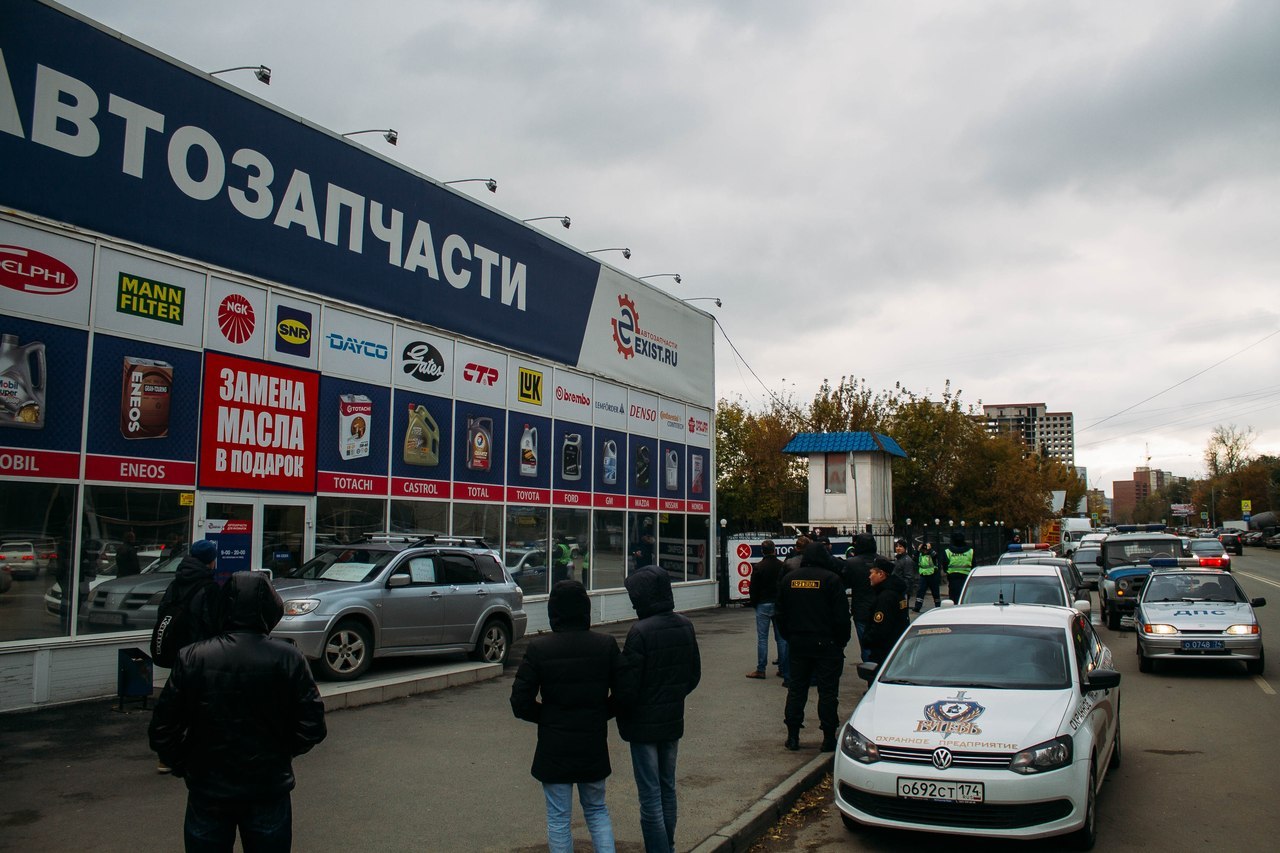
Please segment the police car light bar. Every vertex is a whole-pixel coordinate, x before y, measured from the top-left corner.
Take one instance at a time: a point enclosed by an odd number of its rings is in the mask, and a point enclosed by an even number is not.
[[[1198,567],[1202,565],[1201,560],[1193,557],[1189,558],[1160,557],[1149,559],[1148,564],[1153,569],[1161,568]]]
[[[1050,550],[1052,546],[1048,543],[1012,543],[1007,547],[1007,552],[1035,551]]]
[[[1133,533],[1140,532],[1155,533],[1164,532],[1168,529],[1166,525],[1157,523],[1150,523],[1141,525],[1117,525],[1115,530],[1119,533]]]

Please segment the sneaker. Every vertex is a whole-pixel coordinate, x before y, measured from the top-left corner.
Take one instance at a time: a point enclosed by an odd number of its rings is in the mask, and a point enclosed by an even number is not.
[[[172,772],[172,768],[162,762],[158,762],[157,769],[157,773],[162,774],[169,774]]]
[[[762,671],[753,671],[746,674],[746,678],[759,679],[766,679],[766,673]]]

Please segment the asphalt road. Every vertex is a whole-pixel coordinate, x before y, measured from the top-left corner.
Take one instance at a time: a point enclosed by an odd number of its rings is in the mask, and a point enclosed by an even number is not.
[[[1280,777],[1280,742],[1273,736],[1280,709],[1280,552],[1247,547],[1243,557],[1233,557],[1233,572],[1248,596],[1269,598],[1269,604],[1257,611],[1271,659],[1265,676],[1248,676],[1240,663],[1158,663],[1154,674],[1139,674],[1134,631],[1099,629],[1124,677],[1122,685],[1123,764],[1110,772],[1099,798],[1098,851],[1274,850],[1280,833],[1280,812],[1275,809],[1275,786]],[[845,829],[832,800],[829,782],[780,821],[752,849],[753,853],[800,850],[814,853],[857,850],[895,851],[945,848],[949,851],[1070,850],[1063,841],[1001,842],[864,828],[853,834]]]

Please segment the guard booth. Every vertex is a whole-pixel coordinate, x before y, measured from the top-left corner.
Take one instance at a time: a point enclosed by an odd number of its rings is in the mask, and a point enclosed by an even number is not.
[[[831,539],[835,556],[842,556],[856,533],[869,531],[876,537],[878,553],[891,554],[893,537],[892,458],[907,456],[894,439],[884,434],[864,432],[797,433],[783,449],[783,453],[807,456],[808,462],[808,492],[809,530],[821,529]],[[745,600],[749,596],[751,568],[762,558],[761,544],[767,536],[755,535],[728,539],[729,597],[731,601]],[[794,535],[773,537],[780,560],[790,555],[797,539]]]

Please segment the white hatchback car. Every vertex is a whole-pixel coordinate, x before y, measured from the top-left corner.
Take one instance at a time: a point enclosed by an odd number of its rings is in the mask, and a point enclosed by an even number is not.
[[[1090,610],[1090,602],[1086,599],[1073,600],[1058,566],[1023,562],[975,567],[968,576],[957,605],[1011,603],[1069,606],[1086,613]]]
[[[1072,833],[1073,846],[1090,850],[1096,839],[1096,796],[1108,767],[1118,767],[1121,759],[1120,674],[1113,669],[1111,653],[1094,632],[1086,615],[1068,608],[1016,605],[976,605],[930,610],[913,622],[882,666],[859,664],[858,673],[872,683],[842,731],[834,761],[835,800],[847,828],[855,831],[861,824],[949,834],[1030,839]]]

